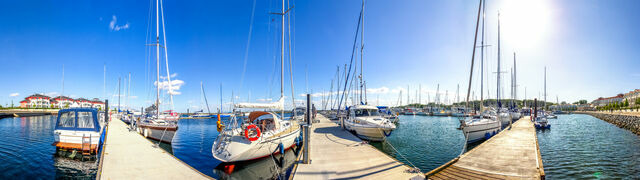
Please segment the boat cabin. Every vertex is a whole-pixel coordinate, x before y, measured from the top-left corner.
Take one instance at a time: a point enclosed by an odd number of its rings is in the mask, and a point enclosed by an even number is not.
[[[248,118],[250,123],[255,124],[259,128],[261,132],[265,132],[271,130],[275,130],[280,124],[278,117],[272,113],[261,111],[255,111],[250,113]]]
[[[59,110],[56,122],[54,133],[55,142],[53,144],[59,150],[77,150],[82,151],[83,154],[96,154],[99,146],[102,142],[102,131],[100,122],[98,116],[101,114],[94,108],[73,108],[71,109],[67,109]]]

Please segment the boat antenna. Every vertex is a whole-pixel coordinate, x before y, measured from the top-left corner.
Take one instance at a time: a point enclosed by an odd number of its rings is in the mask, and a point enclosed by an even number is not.
[[[477,39],[480,16],[480,13],[482,9],[483,6],[482,5],[483,0],[480,0],[480,4],[479,4],[477,20],[475,31],[473,47],[472,56],[471,60],[470,73],[468,89],[466,100],[466,105],[465,105],[468,109],[469,105],[469,99],[471,88],[473,73],[474,62],[475,54]]]

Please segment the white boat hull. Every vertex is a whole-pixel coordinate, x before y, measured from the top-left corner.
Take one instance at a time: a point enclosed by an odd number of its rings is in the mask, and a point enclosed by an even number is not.
[[[493,136],[499,132],[501,127],[499,121],[489,121],[491,122],[476,123],[468,125],[467,125],[463,128],[463,132],[469,137],[466,138],[468,138],[467,142],[469,143],[476,142],[481,140],[485,140]]]
[[[91,131],[84,131],[62,130],[55,130],[54,133],[54,142],[68,143],[73,144],[82,144],[82,140],[83,136],[86,137],[91,137],[91,144],[96,146],[99,142],[100,138],[100,134],[99,132]]]
[[[174,136],[177,130],[177,128],[166,128],[166,131],[164,128],[160,127],[154,127],[150,126],[140,125],[137,130],[140,134],[147,138],[166,143],[171,144]]]
[[[296,129],[281,136],[270,138],[265,138],[261,137],[255,141],[250,141],[240,134],[241,129],[236,129],[231,137],[230,141],[226,145],[218,139],[214,142],[212,150],[213,157],[223,162],[234,162],[258,159],[265,157],[277,152],[276,151],[281,142],[284,148],[291,148],[300,134],[300,129],[296,127]],[[217,138],[225,138],[220,136]]]

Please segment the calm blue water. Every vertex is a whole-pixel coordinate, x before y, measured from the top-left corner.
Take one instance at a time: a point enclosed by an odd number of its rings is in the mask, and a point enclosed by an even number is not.
[[[409,116],[401,115],[397,127],[386,140],[398,150],[397,153],[388,143],[371,143],[372,145],[406,164],[413,163],[416,167],[420,168],[422,172],[427,172],[438,167],[456,157],[461,153],[465,141],[464,136],[461,132],[462,131],[455,129],[459,127],[459,122],[457,118],[451,117],[421,116]]]
[[[551,129],[543,131],[538,131],[537,135],[546,174],[549,179],[589,179],[593,178],[616,179],[636,179],[640,178],[640,137],[626,130],[620,128],[614,125],[588,115],[574,114],[576,115],[559,115],[557,119],[550,119]]]
[[[640,137],[628,131],[606,122],[588,115],[559,115],[557,119],[550,119],[551,129],[543,131],[539,130],[537,132],[546,177],[550,179],[590,179],[594,178],[617,179],[635,179],[640,178]],[[375,147],[407,164],[412,163],[424,172],[434,169],[454,158],[462,151],[464,137],[460,131],[456,129],[459,124],[457,118],[449,117],[414,116],[401,116],[398,127],[387,140],[401,153],[396,152],[387,143],[372,143]],[[467,148],[473,148],[476,144]]]
[[[6,118],[0,120],[0,179],[38,179],[71,178],[94,179],[97,171],[97,163],[93,161],[84,162],[62,158],[54,157],[56,150],[52,144],[54,141],[53,132],[55,125],[55,116],[38,116],[36,117]]]
[[[551,119],[552,129],[537,132],[546,174],[549,179],[588,179],[595,178],[618,179],[631,179],[640,177],[640,137],[606,122],[587,115],[561,115],[556,119]],[[77,178],[94,179],[97,169],[96,161],[84,162],[54,157],[55,149],[52,145],[54,123],[53,116],[41,116],[37,117],[0,119],[0,172],[0,179],[36,179]],[[459,124],[455,117],[400,116],[399,126],[387,140],[401,153],[396,152],[387,143],[371,143],[376,147],[405,163],[411,162],[424,172],[431,170],[447,162],[457,156],[462,150],[464,141],[462,133],[456,129]],[[180,120],[180,127],[171,146],[163,143],[162,147],[173,152],[175,156],[201,172],[215,178],[236,179],[267,179],[286,176],[287,168],[293,164],[296,155],[295,150],[286,151],[284,158],[284,167],[277,166],[271,158],[237,164],[234,172],[230,174],[223,172],[221,163],[211,156],[211,147],[217,135],[215,119],[201,119],[199,120]]]

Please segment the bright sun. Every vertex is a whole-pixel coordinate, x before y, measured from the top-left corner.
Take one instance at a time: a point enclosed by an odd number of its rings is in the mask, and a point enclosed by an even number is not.
[[[551,11],[550,2],[546,0],[506,0],[501,3],[500,10],[501,30],[504,37],[504,41],[514,46],[514,48],[532,48],[540,45],[540,42],[548,36],[551,20]]]

